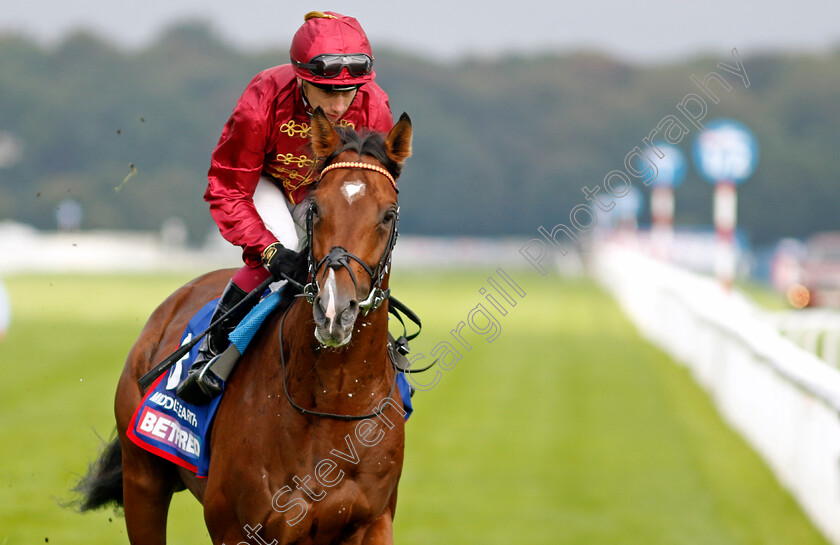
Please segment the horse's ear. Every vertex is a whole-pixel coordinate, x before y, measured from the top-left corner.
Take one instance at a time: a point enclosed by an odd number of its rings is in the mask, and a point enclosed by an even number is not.
[[[389,132],[386,137],[385,142],[385,148],[387,153],[396,163],[401,164],[412,154],[412,125],[409,117],[404,111],[399,120]]]
[[[323,158],[327,157],[339,147],[341,143],[341,138],[327,117],[322,108],[318,105],[311,118],[311,129],[310,134],[311,142],[314,153],[317,158]]]

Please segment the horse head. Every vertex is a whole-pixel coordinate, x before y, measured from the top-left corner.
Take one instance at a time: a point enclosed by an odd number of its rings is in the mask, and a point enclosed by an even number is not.
[[[311,144],[320,166],[320,179],[313,193],[307,216],[307,228],[310,244],[309,267],[310,283],[305,290],[313,306],[316,339],[324,346],[341,347],[350,342],[356,320],[359,315],[374,311],[387,298],[389,269],[392,250],[396,241],[399,209],[396,182],[404,162],[411,154],[412,125],[405,112],[387,135],[376,133],[361,135],[346,127],[334,127],[319,107],[311,119]]]

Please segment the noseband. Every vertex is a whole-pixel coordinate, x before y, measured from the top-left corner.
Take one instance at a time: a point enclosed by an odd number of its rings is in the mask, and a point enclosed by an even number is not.
[[[324,258],[316,262],[313,246],[313,237],[314,233],[313,220],[315,209],[315,204],[311,203],[308,208],[306,218],[306,234],[309,241],[308,268],[311,281],[303,289],[303,295],[312,305],[320,290],[317,280],[317,274],[325,267],[336,271],[343,268],[348,271],[355,287],[358,288],[357,280],[350,264],[351,260],[357,262],[371,278],[371,288],[367,297],[359,303],[359,308],[365,315],[377,309],[389,296],[390,290],[380,288],[389,268],[392,254],[398,235],[399,208],[396,210],[385,248],[375,268],[371,268],[365,261],[340,246],[333,247]],[[387,170],[380,166],[362,162],[340,162],[329,165],[321,171],[321,176],[331,170],[346,168],[356,168],[370,170],[385,175],[396,191],[396,183],[394,178]]]

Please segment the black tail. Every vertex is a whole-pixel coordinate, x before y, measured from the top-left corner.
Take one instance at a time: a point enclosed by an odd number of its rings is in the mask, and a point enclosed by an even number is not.
[[[82,478],[73,490],[83,496],[76,504],[81,512],[112,505],[117,508],[123,507],[122,453],[119,439],[115,439],[108,443],[105,447],[97,460],[90,464],[87,475]]]

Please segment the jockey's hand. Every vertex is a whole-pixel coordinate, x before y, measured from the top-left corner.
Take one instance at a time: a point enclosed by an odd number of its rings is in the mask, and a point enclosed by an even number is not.
[[[306,257],[303,252],[297,252],[287,249],[280,242],[275,242],[264,249],[261,254],[262,261],[272,276],[276,280],[281,280],[285,279],[284,274],[289,277],[294,278],[305,263]]]

